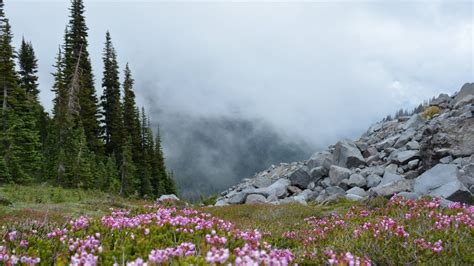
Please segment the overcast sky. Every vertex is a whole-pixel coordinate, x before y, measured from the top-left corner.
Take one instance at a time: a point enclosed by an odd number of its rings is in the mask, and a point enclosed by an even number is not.
[[[85,1],[89,32],[89,47],[97,85],[102,77],[101,56],[106,30],[110,30],[122,67],[129,62],[136,80],[136,90],[140,103],[153,110],[161,109],[166,115],[177,112],[197,116],[237,115],[246,118],[263,118],[289,136],[302,137],[315,144],[328,144],[340,137],[356,137],[372,123],[401,107],[410,108],[424,100],[442,92],[454,93],[466,82],[474,82],[474,42],[473,21],[474,5],[472,1],[345,1],[272,3],[268,2],[255,3],[132,1]],[[11,22],[15,36],[14,43],[18,47],[22,36],[32,41],[39,60],[41,99],[47,108],[51,108],[52,66],[67,23],[69,1],[40,1],[6,0],[6,12]]]

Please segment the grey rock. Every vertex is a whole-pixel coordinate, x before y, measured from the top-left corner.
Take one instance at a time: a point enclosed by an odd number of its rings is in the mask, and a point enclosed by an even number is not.
[[[353,194],[349,194],[345,195],[345,198],[351,201],[360,201],[364,199],[363,197]]]
[[[405,130],[407,130],[411,128],[415,129],[421,125],[425,123],[424,119],[422,118],[420,114],[413,114],[408,121],[406,121],[402,128]]]
[[[307,188],[308,184],[312,181],[311,178],[311,177],[308,172],[309,172],[308,168],[306,167],[301,167],[289,175],[288,179],[291,181],[291,185],[293,185],[297,186],[301,188]]]
[[[313,181],[308,184],[308,189],[314,190],[316,187],[316,182]]]
[[[358,174],[352,174],[349,179],[348,185],[352,187],[362,187],[366,185],[366,181],[364,177],[362,175]]]
[[[400,148],[406,145],[414,136],[416,131],[412,128],[407,130],[402,134],[401,134],[397,141],[394,145],[394,148]]]
[[[458,169],[456,165],[446,164],[439,164],[426,171],[421,175],[417,178],[414,187],[414,192],[424,195],[429,194],[433,190],[441,186],[450,182],[458,180]]]
[[[405,151],[397,151],[391,154],[389,159],[390,159],[391,162],[394,162],[400,164],[404,164],[411,160],[419,158],[420,156],[419,152],[415,150],[409,150]]]
[[[455,102],[457,103],[467,96],[474,95],[474,83],[465,83],[462,87],[461,89],[454,99]]]
[[[430,191],[430,195],[434,197],[439,197],[452,201],[467,203],[470,203],[474,198],[472,193],[458,180],[454,180]]]
[[[270,177],[266,176],[257,176],[254,180],[254,185],[257,189],[258,188],[266,187],[272,184],[272,179]]]
[[[246,198],[245,204],[260,204],[267,203],[267,199],[262,195],[258,194],[249,194]]]
[[[346,139],[338,142],[335,146],[334,155],[334,162],[339,166],[348,168],[352,168],[357,167],[361,165],[365,165],[365,161],[360,151],[355,144],[351,141]]]
[[[399,180],[382,185],[382,184],[378,185],[377,187],[371,188],[370,192],[372,195],[372,193],[378,196],[389,197],[393,196],[395,194],[402,192],[407,192],[412,191],[413,187],[413,180],[409,180],[401,179],[403,180]]]
[[[172,194],[167,194],[169,195],[164,195],[160,196],[157,200],[158,202],[171,201],[178,201],[180,200],[176,195]]]
[[[327,177],[320,181],[320,185],[324,188],[326,188],[330,186],[331,186],[331,182],[329,177]]]
[[[414,169],[418,167],[419,163],[419,159],[414,159],[416,160],[412,160],[408,162],[408,168],[410,169]]]
[[[450,154],[449,156],[444,157],[440,159],[440,163],[447,164],[453,161],[453,158]]]
[[[234,193],[225,201],[229,204],[243,204],[245,201],[247,194],[246,192],[236,192],[238,193]]]
[[[372,188],[370,187],[374,187],[378,185],[379,185],[382,179],[381,177],[375,174],[372,174],[367,177],[367,187]]]
[[[397,135],[387,138],[380,142],[376,144],[376,149],[379,151],[381,151],[385,149],[393,146],[400,136],[401,135]]]
[[[419,150],[420,148],[420,144],[416,141],[415,140],[408,142],[406,145],[408,150]]]
[[[291,194],[298,194],[302,191],[299,187],[293,186],[288,186],[287,189]]]
[[[320,193],[316,199],[317,202],[322,203],[326,203],[334,201],[340,198],[345,196],[346,193],[345,192],[342,188],[334,186],[327,188]]]
[[[290,181],[287,179],[281,178],[268,187],[256,190],[257,193],[265,195],[267,198],[271,195],[273,195],[277,198],[282,198],[286,196],[287,196],[287,188],[290,184]]]
[[[322,178],[326,176],[328,176],[329,170],[329,169],[322,166],[318,166],[310,170],[310,174],[313,180],[314,181],[316,182]]]
[[[384,171],[384,174],[388,172],[391,173],[395,173],[393,174],[397,173],[398,165],[394,164],[391,164],[387,166]]]
[[[404,180],[404,178],[402,176],[388,172],[386,172],[383,177],[379,185],[380,186],[381,186],[394,182],[402,180]]]
[[[354,187],[346,191],[347,194],[352,194],[357,195],[361,197],[365,197],[369,195],[368,194],[364,189],[358,187]]]
[[[337,185],[344,190],[348,190],[351,186],[349,186],[349,181],[348,179],[344,179]]]
[[[311,156],[311,158],[307,161],[306,165],[307,165],[309,169],[312,169],[320,166],[326,168],[324,169],[329,169],[330,167],[333,163],[333,155],[328,151],[324,151],[322,152],[317,152]]]
[[[302,191],[300,194],[294,197],[297,201],[302,201],[306,202],[315,200],[317,197],[319,193],[314,191],[308,190],[309,189]]]
[[[400,196],[406,199],[411,200],[415,200],[419,198],[420,197],[417,193],[411,192],[402,192],[395,194],[398,196]]]
[[[214,205],[215,206],[225,206],[230,205],[223,199],[221,199],[217,201],[216,202]]]
[[[345,179],[349,179],[351,172],[349,169],[343,167],[335,166],[337,165],[332,165],[330,168],[329,172],[330,184],[334,186],[335,186],[339,185],[342,180]]]

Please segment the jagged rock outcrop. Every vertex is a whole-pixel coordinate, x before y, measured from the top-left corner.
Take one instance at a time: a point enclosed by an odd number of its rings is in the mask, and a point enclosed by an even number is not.
[[[472,202],[474,198],[474,83],[468,83],[454,96],[443,94],[431,101],[431,105],[438,107],[440,111],[433,115],[416,114],[374,124],[356,141],[345,139],[338,142],[324,151],[318,151],[305,162],[283,163],[256,174],[253,178],[248,178],[222,193],[216,204],[218,206],[230,204],[259,204],[263,203],[278,204],[295,202],[305,204],[309,201],[324,203],[343,198],[351,200],[360,200],[373,196],[391,197],[396,194],[411,199],[427,195],[441,197],[449,201]]]

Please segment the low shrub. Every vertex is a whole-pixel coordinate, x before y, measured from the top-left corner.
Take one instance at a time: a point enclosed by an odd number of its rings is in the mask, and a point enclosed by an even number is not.
[[[423,111],[421,115],[424,119],[429,120],[438,115],[439,115],[441,110],[440,109],[438,106],[431,106],[429,107],[428,107]]]

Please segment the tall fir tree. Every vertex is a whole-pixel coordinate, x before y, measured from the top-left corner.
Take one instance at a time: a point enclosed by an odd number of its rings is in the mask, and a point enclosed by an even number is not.
[[[155,195],[158,197],[161,195],[168,193],[165,188],[165,185],[167,177],[167,173],[164,160],[164,156],[163,151],[161,145],[161,137],[159,127],[157,127],[157,130],[154,143],[154,147],[153,151],[154,153],[152,163],[152,182]]]
[[[123,104],[122,108],[123,112],[124,132],[125,136],[130,137],[130,150],[132,158],[133,163],[135,168],[139,167],[143,160],[142,146],[141,129],[140,123],[139,112],[135,100],[134,85],[134,81],[132,77],[131,71],[127,63],[124,71],[123,94]],[[135,189],[139,191],[139,183],[132,184],[136,185]],[[137,180],[138,178],[138,169],[135,173]]]
[[[72,0],[72,5],[70,9],[70,18],[65,35],[64,54],[64,75],[65,83],[70,87],[76,68],[76,64],[79,60],[80,77],[78,83],[78,94],[77,92],[78,103],[80,107],[79,112],[75,117],[75,125],[80,121],[83,125],[88,145],[91,151],[101,154],[103,148],[103,144],[100,138],[101,134],[99,123],[100,116],[98,106],[98,101],[94,84],[94,78],[92,72],[92,68],[88,51],[87,33],[88,29],[86,25],[84,14],[85,10],[83,0]]]
[[[103,95],[101,98],[101,102],[103,113],[103,127],[105,146],[105,151],[107,155],[115,154],[118,161],[121,157],[121,148],[123,144],[124,136],[121,100],[120,97],[120,87],[118,66],[116,52],[112,44],[110,33],[107,31],[105,46],[103,54],[103,59],[104,67],[102,84],[103,90]]]
[[[4,14],[3,3],[0,7],[0,27],[1,31],[0,40],[0,87],[2,91],[0,98],[2,105],[2,127],[1,138],[2,144],[1,151],[6,167],[10,172],[9,174],[13,182],[22,183],[30,183],[37,175],[41,165],[41,147],[39,139],[39,131],[37,130],[35,121],[34,104],[27,96],[26,92],[19,85],[19,79],[15,69],[15,55],[13,46],[11,45],[12,37],[11,28],[7,19]]]
[[[146,115],[144,108],[142,108],[141,117],[141,141],[142,145],[141,150],[142,158],[141,162],[136,166],[138,166],[138,170],[140,181],[140,192],[142,197],[148,197],[152,196],[153,191],[151,181],[151,159],[152,153],[149,151],[153,149],[153,137],[150,128],[148,127],[149,121]]]
[[[123,196],[129,196],[135,194],[140,184],[139,180],[135,177],[137,176],[136,169],[132,156],[132,149],[133,147],[130,135],[125,140],[123,147],[122,157],[119,170],[120,177],[120,185],[119,194]]]
[[[36,119],[36,126],[40,134],[40,138],[41,146],[44,147],[48,132],[49,117],[40,103],[38,97],[39,91],[38,86],[38,78],[37,74],[38,70],[38,65],[34,50],[31,42],[26,42],[23,37],[20,49],[18,53],[18,57],[19,69],[18,73],[19,75],[19,84],[22,89],[26,92],[28,99],[31,103],[34,108]]]

